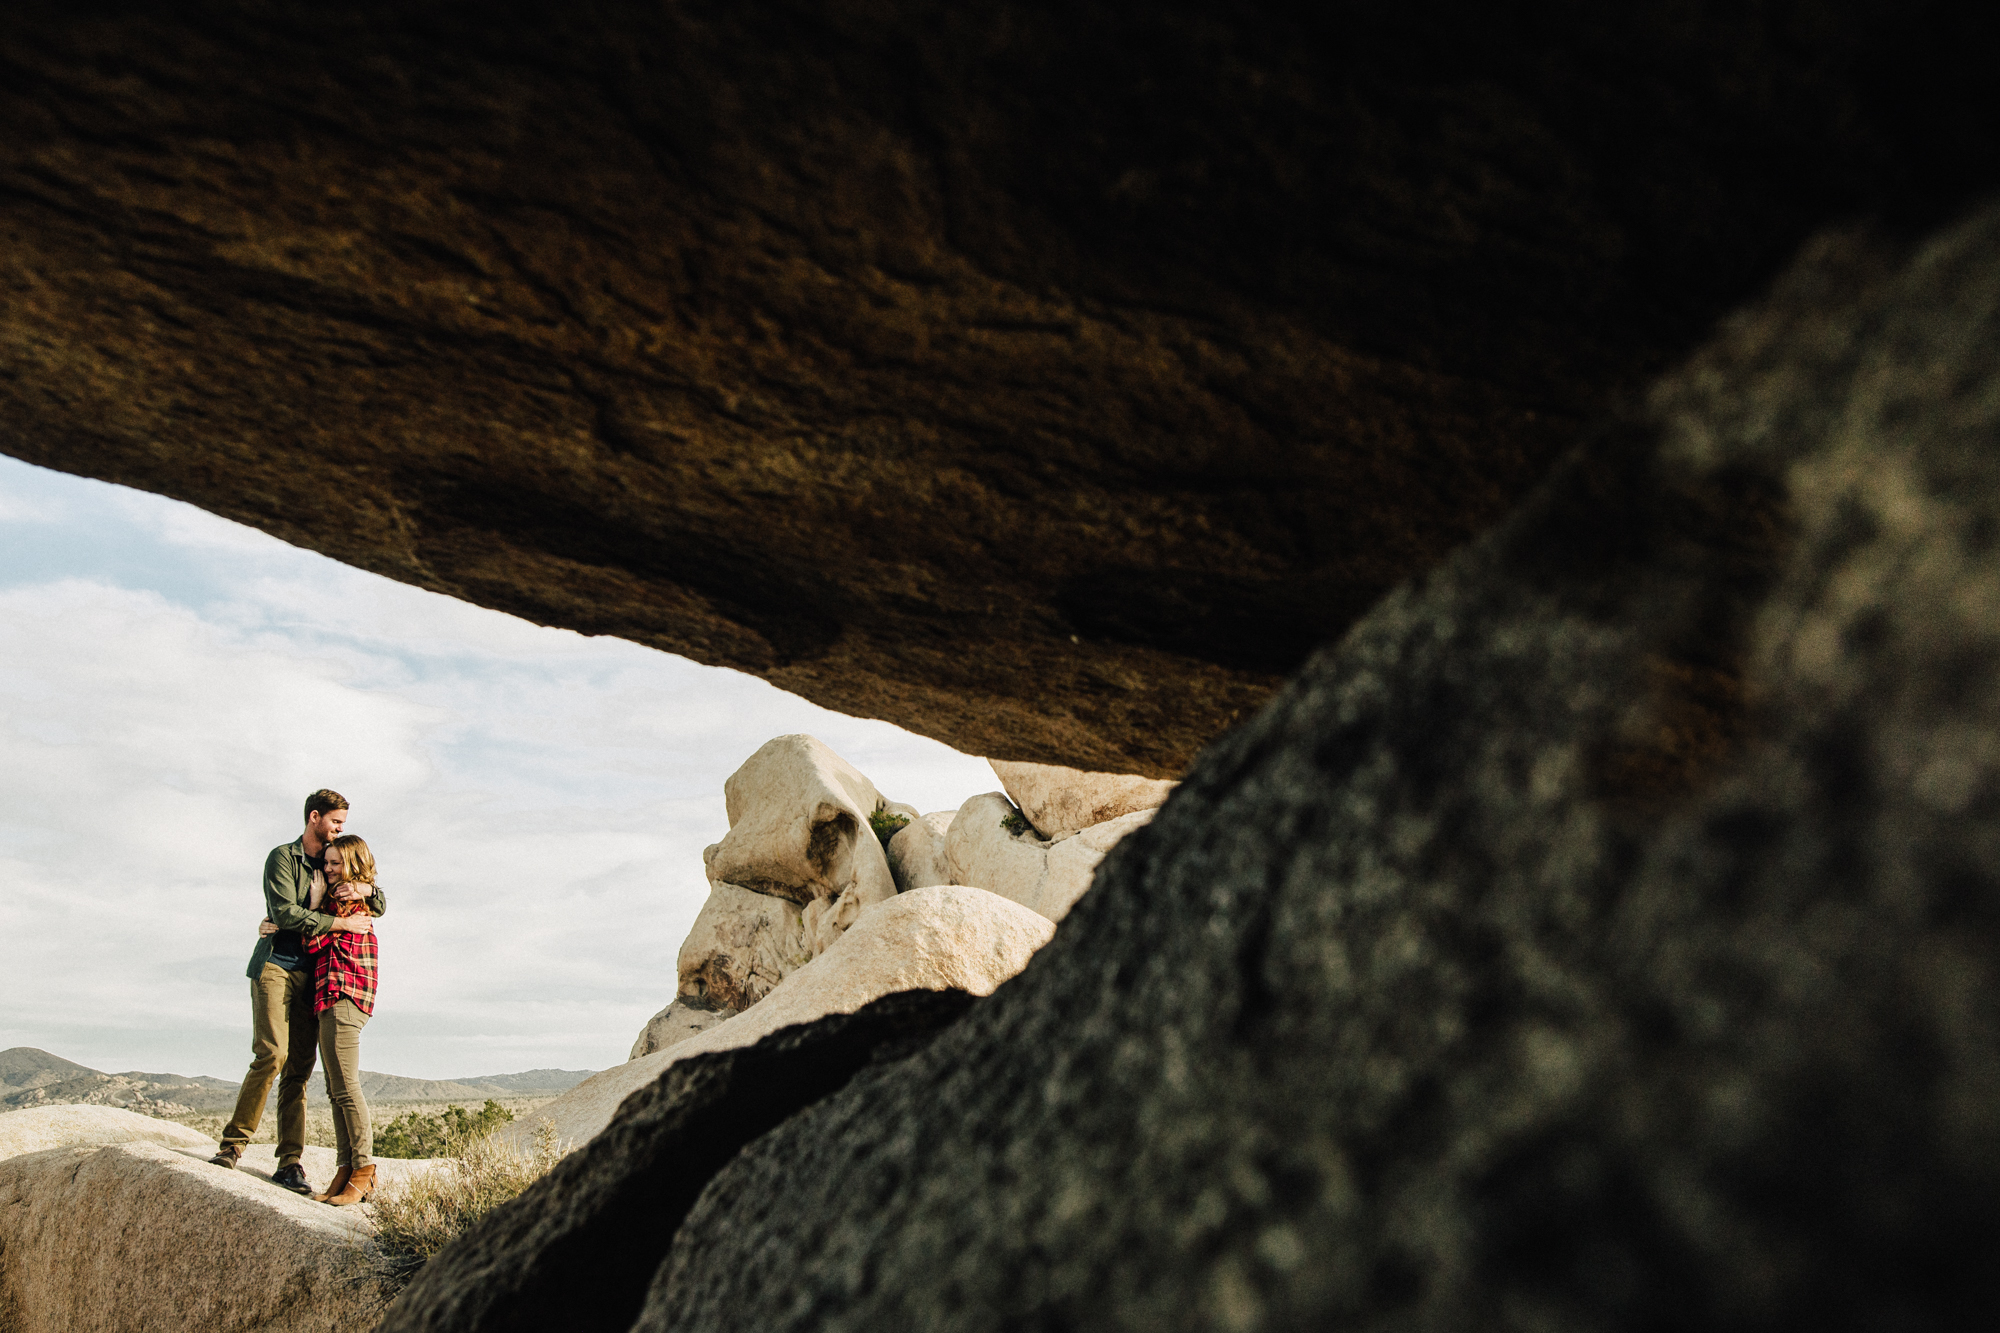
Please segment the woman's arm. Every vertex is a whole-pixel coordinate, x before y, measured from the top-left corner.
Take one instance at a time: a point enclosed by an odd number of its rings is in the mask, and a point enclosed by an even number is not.
[[[326,883],[323,871],[316,870],[312,872],[311,882],[306,905],[309,910],[317,911],[325,899],[326,893]]]
[[[386,912],[386,898],[379,886],[370,885],[365,891],[360,885],[344,883],[333,890],[332,895],[336,901],[366,901],[371,914],[379,917]]]

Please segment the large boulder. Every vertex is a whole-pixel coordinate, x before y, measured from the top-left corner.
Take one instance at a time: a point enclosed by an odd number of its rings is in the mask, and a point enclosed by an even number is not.
[[[716,880],[677,956],[678,996],[694,1005],[739,1012],[759,1000],[811,955],[798,903]]]
[[[55,1106],[0,1114],[0,1327],[11,1333],[251,1333],[294,1333],[371,1326],[391,1292],[376,1269],[369,1207],[334,1210],[271,1184],[272,1150],[266,1145],[245,1152],[245,1170],[225,1170],[206,1163],[215,1142],[191,1129],[106,1106]],[[322,1184],[332,1173],[332,1150],[308,1149],[307,1174]],[[433,1164],[382,1161],[385,1184],[406,1179]]]
[[[627,1058],[631,1060],[666,1049],[727,1019],[731,1011],[702,1008],[677,999],[651,1018],[636,1039]]]
[[[527,1148],[546,1122],[566,1147],[581,1145],[602,1130],[625,1097],[657,1080],[672,1063],[698,1054],[747,1046],[780,1029],[835,1013],[851,1013],[883,995],[908,990],[958,990],[985,997],[1018,972],[1053,933],[1053,926],[1036,914],[982,889],[938,886],[896,896],[870,908],[825,952],[792,973],[757,1005],[675,1045],[597,1074],[499,1133],[504,1141]]]
[[[56,1148],[92,1148],[130,1142],[148,1142],[170,1147],[214,1150],[214,1140],[180,1124],[105,1105],[75,1104],[32,1107],[0,1114],[0,1160]]]
[[[946,838],[956,812],[948,811],[920,815],[894,834],[886,845],[887,857],[899,892],[952,883],[952,874],[946,852]]]
[[[760,894],[786,899],[806,907],[829,904],[851,913],[897,892],[883,849],[868,821],[885,802],[870,781],[823,743],[808,735],[780,735],[762,746],[726,780],[724,789],[730,831],[704,860],[711,882],[737,885]]]
[[[907,1062],[854,1083],[746,1148],[709,1183],[654,1280],[639,1330],[693,1333],[880,1330],[1438,1328],[1821,1330],[1981,1328],[2000,1302],[2000,678],[2000,211],[1908,251],[1834,237],[1656,393],[1646,416],[1599,435],[1511,522],[1378,607],[1249,725],[1202,756],[1158,819],[1107,857],[1099,883],[1025,973]]]
[[[988,760],[1008,796],[1042,837],[1054,842],[1137,811],[1155,809],[1164,803],[1177,783],[1134,775],[1091,772],[1047,764]]]
[[[1037,838],[1022,814],[1000,793],[988,793],[968,799],[954,817],[946,837],[945,862],[952,883],[979,886],[1021,904],[1053,921],[1061,921],[1090,887],[1099,862],[1118,841],[1151,821],[1156,811],[1150,808],[1137,810],[1057,842]]]

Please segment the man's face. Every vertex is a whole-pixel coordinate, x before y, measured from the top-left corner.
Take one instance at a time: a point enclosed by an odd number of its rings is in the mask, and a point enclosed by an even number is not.
[[[347,810],[342,809],[323,813],[315,812],[307,817],[307,829],[322,846],[340,835],[348,814]]]

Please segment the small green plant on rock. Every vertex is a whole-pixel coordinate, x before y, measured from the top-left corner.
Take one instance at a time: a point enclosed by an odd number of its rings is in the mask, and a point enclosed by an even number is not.
[[[475,1113],[457,1105],[448,1106],[439,1114],[407,1113],[395,1119],[374,1135],[374,1156],[417,1159],[445,1156],[454,1144],[485,1136],[514,1119],[513,1113],[489,1097],[482,1109]]]
[[[1001,819],[1001,827],[1010,834],[1017,836],[1033,834],[1034,830],[1024,814],[1015,809]]]
[[[869,816],[870,827],[885,847],[893,836],[910,822],[908,816],[890,812],[885,809],[878,809]]]

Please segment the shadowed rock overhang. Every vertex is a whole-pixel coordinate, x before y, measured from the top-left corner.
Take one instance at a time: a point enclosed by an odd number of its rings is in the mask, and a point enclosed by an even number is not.
[[[0,449],[36,463],[173,495],[360,567],[524,616],[752,672],[833,709],[888,718],[974,753],[1168,776],[1383,592],[1498,518],[1588,427],[1767,279],[1814,227],[1849,216],[1922,227],[1994,186],[1989,20],[1950,4],[1490,5],[1018,4],[102,4],[9,4],[0,29]]]

